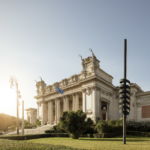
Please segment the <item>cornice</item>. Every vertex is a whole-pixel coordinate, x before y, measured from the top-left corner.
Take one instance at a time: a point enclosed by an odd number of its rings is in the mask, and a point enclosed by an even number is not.
[[[80,90],[76,90],[79,92],[81,90],[82,92],[83,89],[79,87],[82,87],[83,84],[90,81],[90,82],[94,80],[98,80],[98,81],[102,82],[108,86],[112,88],[115,88],[115,86],[114,86],[108,82],[107,82],[103,79],[99,77],[94,75],[95,76],[92,76],[78,82],[63,88],[64,92],[68,90],[68,91],[74,89],[74,88],[78,88],[78,86]],[[61,97],[62,95],[63,94],[59,94],[55,91],[47,93],[46,93],[43,95],[35,96],[36,99],[43,98],[48,96],[55,95]],[[95,85],[96,88],[100,88],[99,87]],[[89,88],[93,88],[93,84],[92,87]]]
[[[136,94],[136,96],[150,96],[150,91],[145,91],[147,92],[141,92]]]
[[[113,76],[112,76],[100,68],[99,67],[100,71],[101,71],[113,79]]]

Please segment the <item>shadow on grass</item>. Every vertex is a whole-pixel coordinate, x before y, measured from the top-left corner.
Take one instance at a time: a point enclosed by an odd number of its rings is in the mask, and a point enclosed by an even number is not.
[[[113,141],[111,142],[115,141],[114,142],[118,141],[122,141],[121,137],[120,139],[106,138],[101,138],[97,139],[93,138],[94,139],[90,138],[85,138],[87,139],[78,139],[81,140],[85,141],[83,140],[88,141]],[[150,139],[137,139],[133,138],[135,139],[127,139],[128,142],[142,142],[147,141],[148,142],[149,141],[150,143]]]

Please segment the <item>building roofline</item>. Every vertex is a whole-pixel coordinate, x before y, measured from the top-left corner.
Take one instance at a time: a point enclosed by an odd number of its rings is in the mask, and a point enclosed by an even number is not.
[[[146,92],[141,92],[136,95],[138,96],[145,96],[149,95],[150,97],[150,91],[144,91]]]
[[[106,74],[113,79],[113,76],[112,76],[103,70],[104,69],[99,68],[102,72]]]
[[[82,85],[83,82],[88,82],[92,80],[97,80],[102,82],[106,84],[110,87],[115,89],[115,86],[112,84],[108,82],[102,78],[99,77],[95,75],[93,76],[91,76],[76,83],[68,86],[66,87],[61,88],[64,90],[64,93],[66,89],[67,90],[73,87],[78,87],[76,86]],[[55,91],[53,91],[49,93],[45,93],[44,95],[35,96],[36,99],[46,97],[50,95],[57,94],[59,94]]]
[[[136,87],[139,91],[140,92],[144,92],[140,86],[136,83],[131,83],[131,87]]]

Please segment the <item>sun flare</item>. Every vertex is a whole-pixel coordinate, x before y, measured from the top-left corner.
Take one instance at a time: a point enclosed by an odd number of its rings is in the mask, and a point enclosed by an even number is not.
[[[0,113],[4,113],[9,114],[15,116],[16,114],[16,93],[15,89],[11,89],[9,85],[7,84],[4,85],[3,83],[3,87],[1,84],[0,88],[0,92],[1,90],[0,95]]]

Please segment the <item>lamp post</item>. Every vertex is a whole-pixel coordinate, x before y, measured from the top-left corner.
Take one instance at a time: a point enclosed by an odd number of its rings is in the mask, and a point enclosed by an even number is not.
[[[18,82],[15,77],[11,77],[10,80],[10,84],[11,88],[14,87],[16,88],[16,113],[17,119],[17,123],[16,124],[17,128],[16,131],[18,136],[19,134],[19,100],[21,97],[20,92],[18,88]]]
[[[22,100],[22,135],[24,135],[24,100]]]
[[[127,80],[127,39],[125,39],[124,42],[124,78],[120,80],[120,84],[119,95],[120,101],[119,106],[120,104],[121,111],[123,115],[123,144],[126,144],[126,125],[127,115],[129,115],[130,109],[130,82],[131,81]]]

